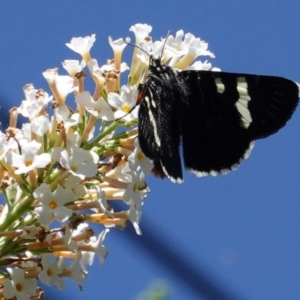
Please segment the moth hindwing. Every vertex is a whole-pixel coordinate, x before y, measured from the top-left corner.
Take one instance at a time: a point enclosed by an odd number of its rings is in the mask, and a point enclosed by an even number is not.
[[[144,84],[139,86],[139,96],[141,100],[139,112],[139,125],[138,130],[140,147],[147,157],[153,160],[155,168],[162,177],[165,175],[175,182],[182,182],[182,171],[179,147],[182,142],[184,164],[187,169],[193,172],[198,176],[224,174],[236,168],[250,154],[254,140],[264,138],[275,133],[286,124],[297,107],[299,95],[299,86],[294,81],[279,77],[207,71],[178,71],[166,65],[161,64],[160,60],[150,57],[149,72]]]

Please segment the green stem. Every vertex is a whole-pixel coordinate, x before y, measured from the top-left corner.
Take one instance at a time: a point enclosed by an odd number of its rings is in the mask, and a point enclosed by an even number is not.
[[[119,123],[118,121],[114,121],[107,129],[102,132],[99,136],[95,138],[91,144],[88,144],[84,146],[84,149],[89,150],[95,146],[95,144],[96,144],[107,135],[111,133],[116,130],[119,125]]]
[[[15,209],[9,212],[6,217],[3,223],[1,224],[0,225],[0,231],[3,231],[10,227],[15,221],[20,219],[21,217],[22,219],[23,214],[28,211],[30,207],[34,200],[32,197],[30,197],[24,201],[20,204],[15,206]]]

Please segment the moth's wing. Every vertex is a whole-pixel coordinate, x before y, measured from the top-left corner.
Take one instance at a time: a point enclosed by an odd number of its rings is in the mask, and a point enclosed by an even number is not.
[[[299,85],[293,81],[281,77],[269,76],[264,76],[246,75],[248,91],[251,100],[248,103],[248,108],[251,113],[252,121],[248,129],[252,139],[258,139],[267,137],[272,134],[276,133],[280,129],[285,126],[286,122],[290,119],[296,108],[299,102]]]
[[[155,139],[154,130],[152,122],[150,120],[150,115],[151,115],[147,106],[146,102],[143,100],[140,105],[139,109],[138,118],[138,135],[139,143],[141,148],[144,153],[148,158],[153,159],[156,157],[159,157],[161,150],[159,145]]]
[[[249,156],[255,139],[267,137],[282,128],[293,113],[298,103],[299,91],[298,85],[292,81],[283,78],[219,72],[201,71],[185,71],[180,73],[190,92],[188,100],[181,104],[182,136],[185,167],[200,176],[207,175],[215,175],[219,173],[226,173],[239,165],[241,161]]]
[[[178,115],[178,110],[172,104],[168,98],[169,94],[162,90],[159,85],[150,85],[149,83],[145,83],[140,92],[143,98],[140,105],[138,118],[139,120],[138,133],[140,146],[145,155],[149,158],[153,160],[155,168],[160,170],[174,182],[182,182],[182,169],[179,151],[180,137],[180,133]]]

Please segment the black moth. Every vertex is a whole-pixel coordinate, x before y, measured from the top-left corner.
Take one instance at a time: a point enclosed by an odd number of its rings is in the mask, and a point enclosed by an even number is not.
[[[175,182],[182,182],[183,177],[179,147],[182,142],[184,164],[187,169],[193,172],[198,176],[225,174],[238,167],[242,160],[248,157],[252,149],[254,140],[264,138],[275,133],[287,123],[298,105],[299,87],[295,82],[279,77],[207,71],[178,71],[161,63],[160,58],[156,59],[150,56],[149,73],[144,84],[140,84],[137,104],[140,104],[138,119],[138,136],[141,149],[147,157],[154,161],[154,173],[161,177],[168,177]]]

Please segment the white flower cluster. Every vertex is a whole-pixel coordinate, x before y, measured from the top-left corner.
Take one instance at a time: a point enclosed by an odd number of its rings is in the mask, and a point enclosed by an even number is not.
[[[143,201],[149,189],[143,177],[151,172],[153,165],[140,150],[137,138],[137,111],[136,104],[139,84],[143,81],[147,73],[149,57],[140,48],[152,55],[159,55],[163,52],[162,61],[178,69],[210,69],[211,65],[207,62],[190,64],[200,55],[214,56],[207,49],[207,43],[189,34],[184,35],[183,31],[177,31],[175,38],[171,35],[165,40],[153,42],[149,36],[152,29],[149,25],[137,24],[129,29],[135,33],[136,43],[130,68],[122,60],[122,53],[127,43],[122,39],[114,40],[108,38],[114,54],[113,59],[100,67],[96,59],[91,57],[90,51],[96,39],[94,35],[82,38],[74,38],[65,45],[82,56],[82,61],[66,60],[62,64],[68,75],[58,75],[58,69],[47,70],[43,74],[51,91],[52,95],[29,84],[24,87],[25,99],[18,108],[10,109],[10,127],[5,132],[0,132],[0,187],[6,202],[1,208],[0,225],[0,262],[2,270],[0,278],[0,296],[6,298],[29,299],[40,299],[43,293],[37,286],[37,278],[46,285],[54,284],[58,289],[63,289],[65,284],[62,277],[71,277],[79,286],[87,277],[87,265],[92,265],[95,254],[102,264],[108,252],[102,242],[111,227],[125,228],[128,222],[132,223],[138,235],[142,233],[139,226]],[[129,206],[126,211],[114,211],[113,200],[122,200]],[[87,91],[86,76],[85,69],[94,81],[94,92]],[[20,130],[16,127],[18,114],[28,118],[29,122],[24,124]],[[101,224],[104,229],[97,237],[91,227],[93,223]],[[121,86],[121,74],[130,69],[127,84]],[[67,105],[67,100],[73,95],[76,101]]]

